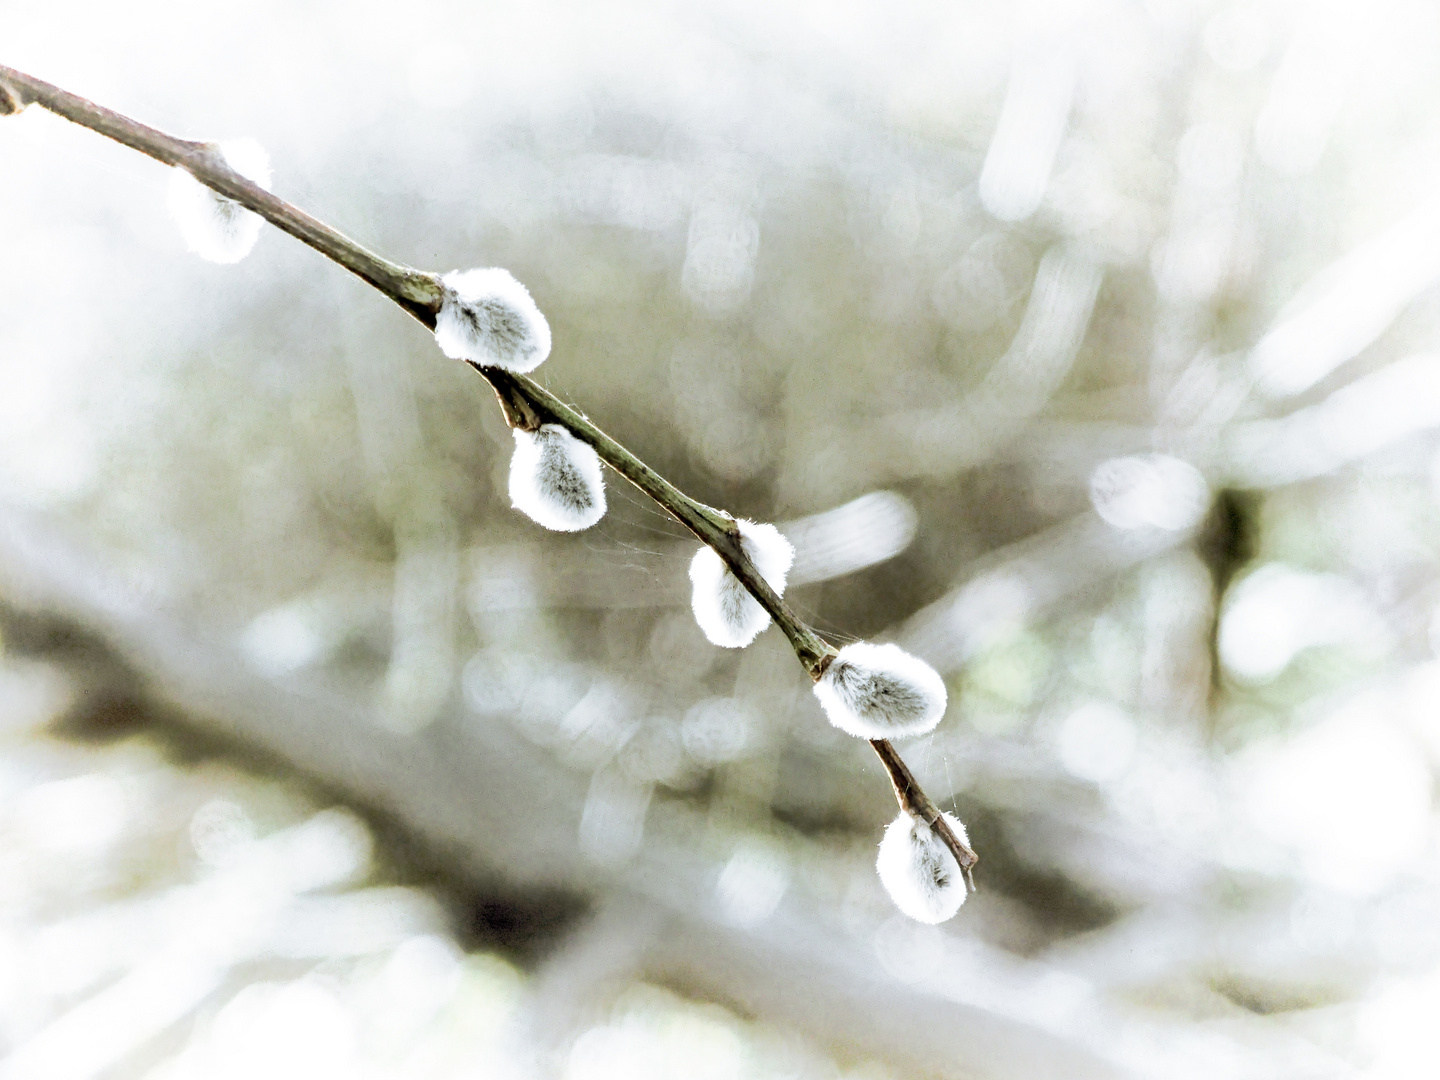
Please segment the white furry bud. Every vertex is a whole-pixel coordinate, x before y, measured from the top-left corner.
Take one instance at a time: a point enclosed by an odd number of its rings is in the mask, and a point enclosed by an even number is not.
[[[558,531],[578,531],[594,525],[607,511],[600,460],[592,447],[576,438],[560,424],[545,424],[534,433],[514,428],[515,447],[509,478],[509,492],[513,506],[544,527]]]
[[[441,282],[444,290],[435,328],[436,341],[445,355],[483,366],[495,366],[519,373],[530,372],[547,358],[551,349],[551,328],[524,286],[504,268],[479,268],[442,275]]]
[[[906,915],[923,923],[936,924],[951,918],[965,901],[967,890],[961,869],[955,857],[935,830],[910,812],[903,811],[887,828],[879,848],[876,867],[880,880],[896,905]],[[947,812],[943,817],[959,839],[968,846],[968,837],[962,823]]]
[[[264,223],[262,218],[233,200],[203,185],[182,167],[176,166],[172,172],[168,196],[169,208],[189,249],[209,261],[222,264],[236,263],[245,257],[255,245]],[[267,190],[271,187],[271,172],[268,154],[254,139],[244,138],[214,144],[232,170]]]
[[[947,697],[945,685],[938,673],[926,663],[892,644],[878,645],[858,641],[842,648],[813,689],[833,726],[858,737],[872,740],[924,734],[934,729],[945,712]]]
[[[693,557],[689,572],[692,583],[692,607],[698,624],[711,642],[722,647],[739,648],[747,645],[770,624],[770,616],[713,549],[705,545]],[[787,577],[794,558],[794,547],[774,526],[741,519],[736,521],[741,537],[741,547],[761,576],[780,597],[784,595]]]

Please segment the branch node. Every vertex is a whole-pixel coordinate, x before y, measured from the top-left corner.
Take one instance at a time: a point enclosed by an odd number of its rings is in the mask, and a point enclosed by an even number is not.
[[[507,425],[511,428],[534,433],[545,423],[545,419],[520,390],[515,382],[504,369],[486,366],[467,361],[490,385],[502,410]]]
[[[23,110],[29,102],[19,89],[4,81],[0,81],[0,115],[14,115]]]

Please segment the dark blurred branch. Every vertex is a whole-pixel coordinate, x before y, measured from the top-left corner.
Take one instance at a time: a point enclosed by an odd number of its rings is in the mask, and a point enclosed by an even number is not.
[[[214,144],[179,139],[7,66],[0,65],[0,114],[10,114],[33,102],[67,119],[169,165],[184,168],[201,183],[250,210],[368,282],[433,331],[443,292],[438,275],[388,261],[232,170]],[[544,423],[559,423],[595,449],[601,459],[659,504],[717,552],[785,634],[812,680],[820,677],[837,652],[788,608],[745,556],[733,517],[685,495],[579,412],[524,375],[477,365],[476,370],[490,383],[511,426],[532,430]],[[953,834],[888,740],[871,743],[890,777],[901,807],[920,814],[935,827],[966,872],[979,858]]]
[[[1213,597],[1207,638],[1210,675],[1210,708],[1207,712],[1212,731],[1219,711],[1216,707],[1223,690],[1223,669],[1220,659],[1219,644],[1222,609],[1234,576],[1257,555],[1257,519],[1259,497],[1257,493],[1225,488],[1218,492],[1198,535],[1197,552],[1211,574]]]

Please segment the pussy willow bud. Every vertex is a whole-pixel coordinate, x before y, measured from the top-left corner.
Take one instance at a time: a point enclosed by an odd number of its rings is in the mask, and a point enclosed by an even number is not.
[[[532,371],[549,356],[552,341],[549,325],[526,289],[508,270],[496,267],[451,272],[442,276],[443,296],[435,327],[436,340],[445,355],[483,366],[495,366],[519,373]]]
[[[907,811],[903,811],[887,828],[879,848],[876,866],[881,882],[900,911],[918,921],[934,924],[950,919],[965,901],[967,889],[961,870],[954,856],[937,833],[920,818]],[[969,846],[965,827],[952,815],[944,812],[943,817],[959,839]]]
[[[176,166],[172,171],[168,197],[169,208],[189,249],[209,261],[222,264],[237,263],[251,251],[259,236],[265,220],[234,201],[203,185],[182,167]],[[272,185],[268,153],[253,139],[243,138],[214,144],[231,169],[268,191]]]
[[[578,531],[594,525],[607,511],[600,460],[592,447],[576,438],[562,425],[547,424],[532,432],[514,428],[515,448],[509,476],[509,492],[513,506],[544,527],[558,531]]]
[[[894,645],[857,642],[843,647],[813,688],[832,725],[858,737],[873,740],[918,735],[932,731],[944,714],[948,697],[943,679],[929,665]]]
[[[771,617],[712,548],[704,546],[695,554],[689,570],[692,586],[692,607],[698,624],[711,642],[722,647],[739,648],[747,645],[770,624]],[[787,577],[794,558],[794,547],[774,526],[741,519],[736,522],[740,533],[742,549],[762,577],[780,597],[784,595]]]

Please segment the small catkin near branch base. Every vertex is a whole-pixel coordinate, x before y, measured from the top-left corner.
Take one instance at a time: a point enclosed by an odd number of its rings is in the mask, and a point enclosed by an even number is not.
[[[0,116],[12,114],[32,103],[170,166],[182,168],[204,186],[256,214],[374,286],[433,332],[448,300],[466,302],[472,287],[482,302],[495,282],[458,281],[391,262],[275,195],[232,168],[216,144],[179,139],[22,72],[0,64]],[[463,356],[491,384],[510,427],[533,433],[548,423],[558,425],[594,450],[598,457],[665,509],[716,554],[786,636],[806,672],[818,683],[839,653],[788,609],[745,551],[736,519],[685,495],[579,412],[524,375],[533,356],[549,353],[549,327],[534,332],[534,347],[524,340],[513,348],[523,362],[487,367],[484,357]],[[890,742],[882,738],[870,742],[891,780],[900,807],[933,830],[967,876],[979,858],[920,787]],[[500,291],[513,304],[519,295]]]

